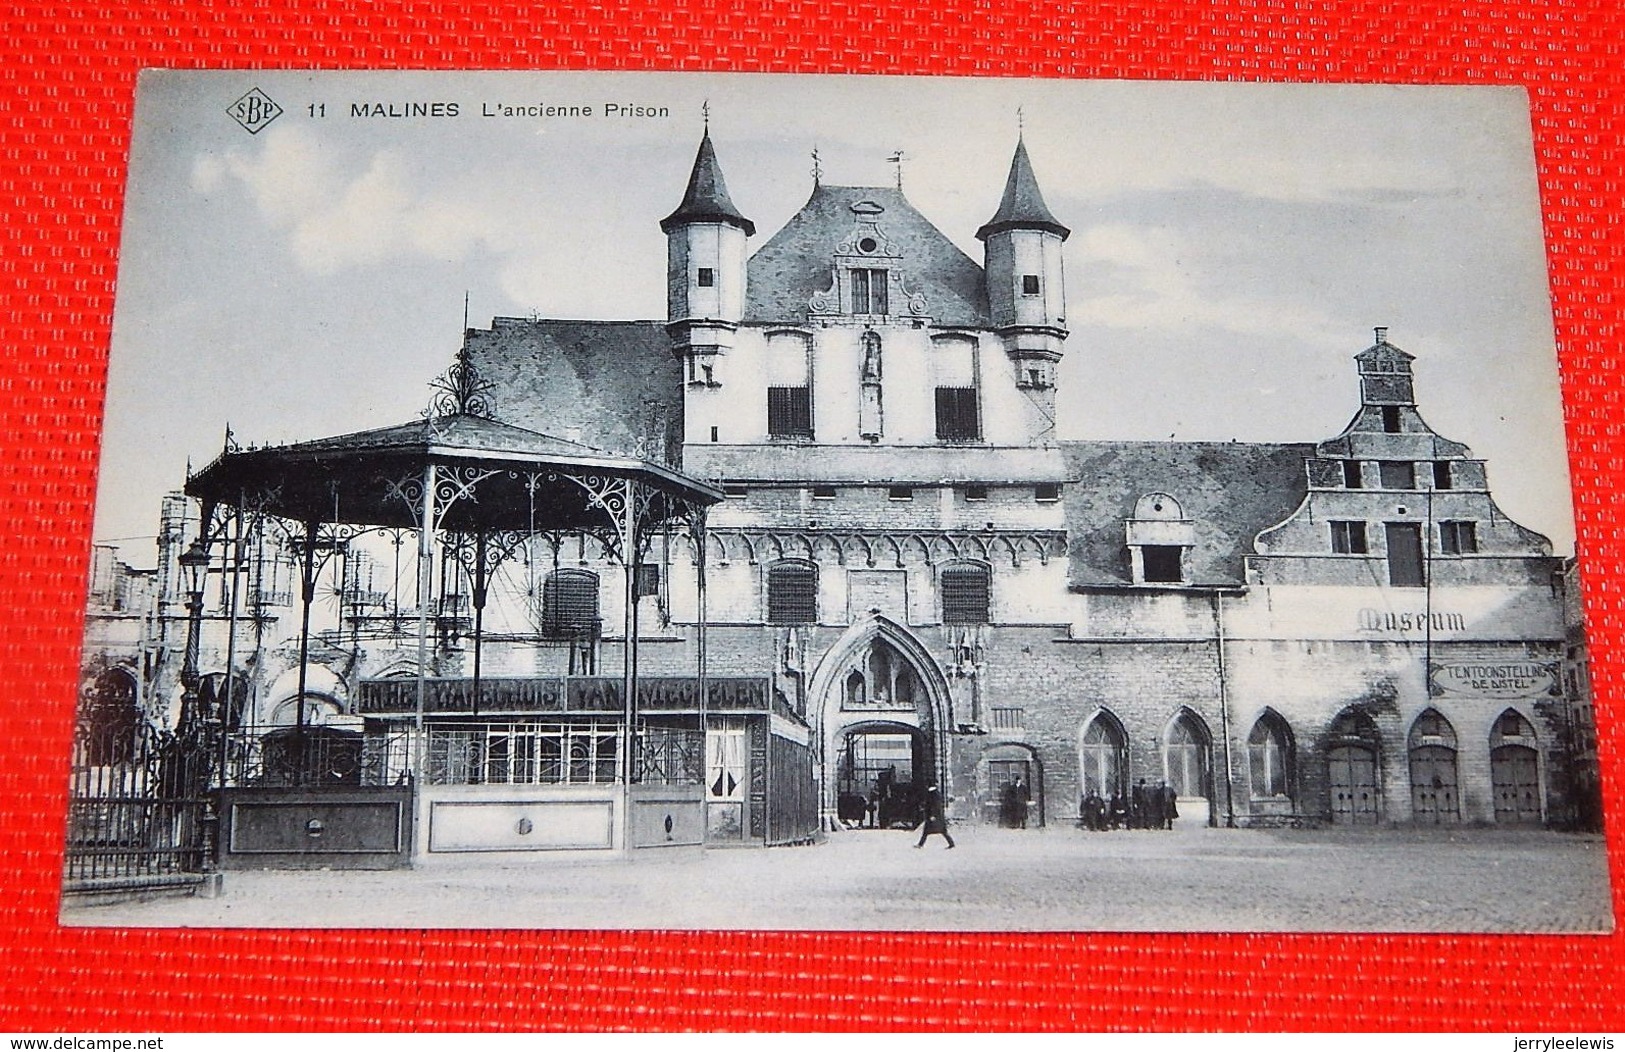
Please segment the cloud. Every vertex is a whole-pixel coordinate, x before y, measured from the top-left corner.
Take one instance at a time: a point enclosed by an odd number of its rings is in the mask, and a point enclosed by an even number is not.
[[[257,154],[235,151],[222,155],[201,155],[193,164],[192,187],[200,193],[213,194],[230,182],[246,191],[268,225],[286,233],[293,257],[306,271],[323,277],[348,269],[410,259],[453,261],[465,258],[479,245],[502,242],[507,223],[494,206],[484,206],[415,185],[410,164],[396,151],[380,150],[347,171],[311,134],[294,125],[281,134],[269,136]]]
[[[1086,325],[1184,335],[1226,333],[1241,336],[1290,335],[1307,342],[1336,344],[1339,337],[1347,338],[1347,327],[1322,310],[1300,303],[1247,293],[1245,283],[1214,281],[1205,244],[1173,228],[1106,223],[1079,232],[1074,238],[1072,270],[1090,276],[1083,292],[1070,297],[1069,318],[1074,327]]]

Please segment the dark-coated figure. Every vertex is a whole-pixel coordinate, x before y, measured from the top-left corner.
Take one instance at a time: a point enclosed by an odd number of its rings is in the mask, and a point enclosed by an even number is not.
[[[944,804],[938,786],[932,785],[927,788],[923,805],[923,820],[921,824],[921,837],[914,847],[919,848],[923,847],[927,838],[933,834],[940,834],[947,842],[947,849],[955,848],[955,843],[948,831]]]

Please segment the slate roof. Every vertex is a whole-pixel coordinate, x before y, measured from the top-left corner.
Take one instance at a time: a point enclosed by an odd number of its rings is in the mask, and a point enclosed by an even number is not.
[[[983,269],[947,238],[895,188],[819,185],[801,210],[754,253],[747,265],[745,321],[759,323],[804,323],[808,320],[810,296],[832,286],[832,259],[838,244],[857,228],[851,205],[868,200],[884,208],[877,225],[902,255],[901,273],[908,290],[924,294],[928,313],[937,325],[984,327],[990,325]]]
[[[1314,455],[1314,444],[1201,443],[1197,442],[1088,442],[1062,443],[1070,480],[1062,491],[1069,541],[1069,583],[1074,589],[1132,584],[1125,528],[1138,498],[1153,491],[1173,495],[1195,527],[1196,544],[1190,562],[1191,585],[1234,586],[1244,583],[1244,557],[1253,551],[1252,541],[1259,532],[1288,518],[1308,495],[1304,459]]]
[[[978,230],[976,236],[983,240],[992,235],[1007,229],[1032,229],[1047,230],[1066,240],[1071,231],[1056,219],[1045,203],[1023,141],[1018,141],[1000,205],[992,219]]]
[[[683,428],[683,377],[662,321],[602,321],[495,318],[489,330],[473,329],[467,333],[469,355],[480,376],[493,386],[487,394],[493,416],[515,425],[573,440],[619,455],[635,457],[670,467],[680,465]]]
[[[742,214],[732,202],[708,132],[702,138],[684,197],[678,208],[660,223],[662,231],[669,234],[675,228],[686,223],[701,222],[721,222],[738,226],[749,236],[755,233],[755,225]]]

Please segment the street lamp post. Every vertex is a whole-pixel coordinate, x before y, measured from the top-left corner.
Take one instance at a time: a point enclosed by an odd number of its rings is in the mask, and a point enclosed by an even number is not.
[[[188,621],[186,643],[180,677],[183,690],[178,739],[181,778],[187,795],[207,788],[206,778],[200,785],[192,766],[202,761],[206,773],[208,750],[202,714],[199,710],[201,678],[199,668],[203,600],[210,560],[208,548],[201,536],[178,558],[182,586],[187,596]],[[218,817],[205,801],[202,820],[205,826],[203,863],[206,869],[210,867],[218,844],[214,843]]]

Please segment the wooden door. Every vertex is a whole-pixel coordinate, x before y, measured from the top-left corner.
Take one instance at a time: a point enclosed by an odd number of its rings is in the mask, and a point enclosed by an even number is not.
[[[1455,750],[1441,746],[1419,746],[1411,750],[1410,759],[1413,821],[1425,824],[1450,824],[1460,821],[1456,755]]]
[[[1363,746],[1349,745],[1333,748],[1328,755],[1329,781],[1334,824],[1364,825],[1377,823],[1380,806],[1380,790],[1378,782],[1375,751]]]
[[[1527,746],[1503,745],[1492,750],[1492,780],[1495,803],[1495,818],[1498,823],[1537,824],[1541,821],[1540,793],[1536,750]]]

